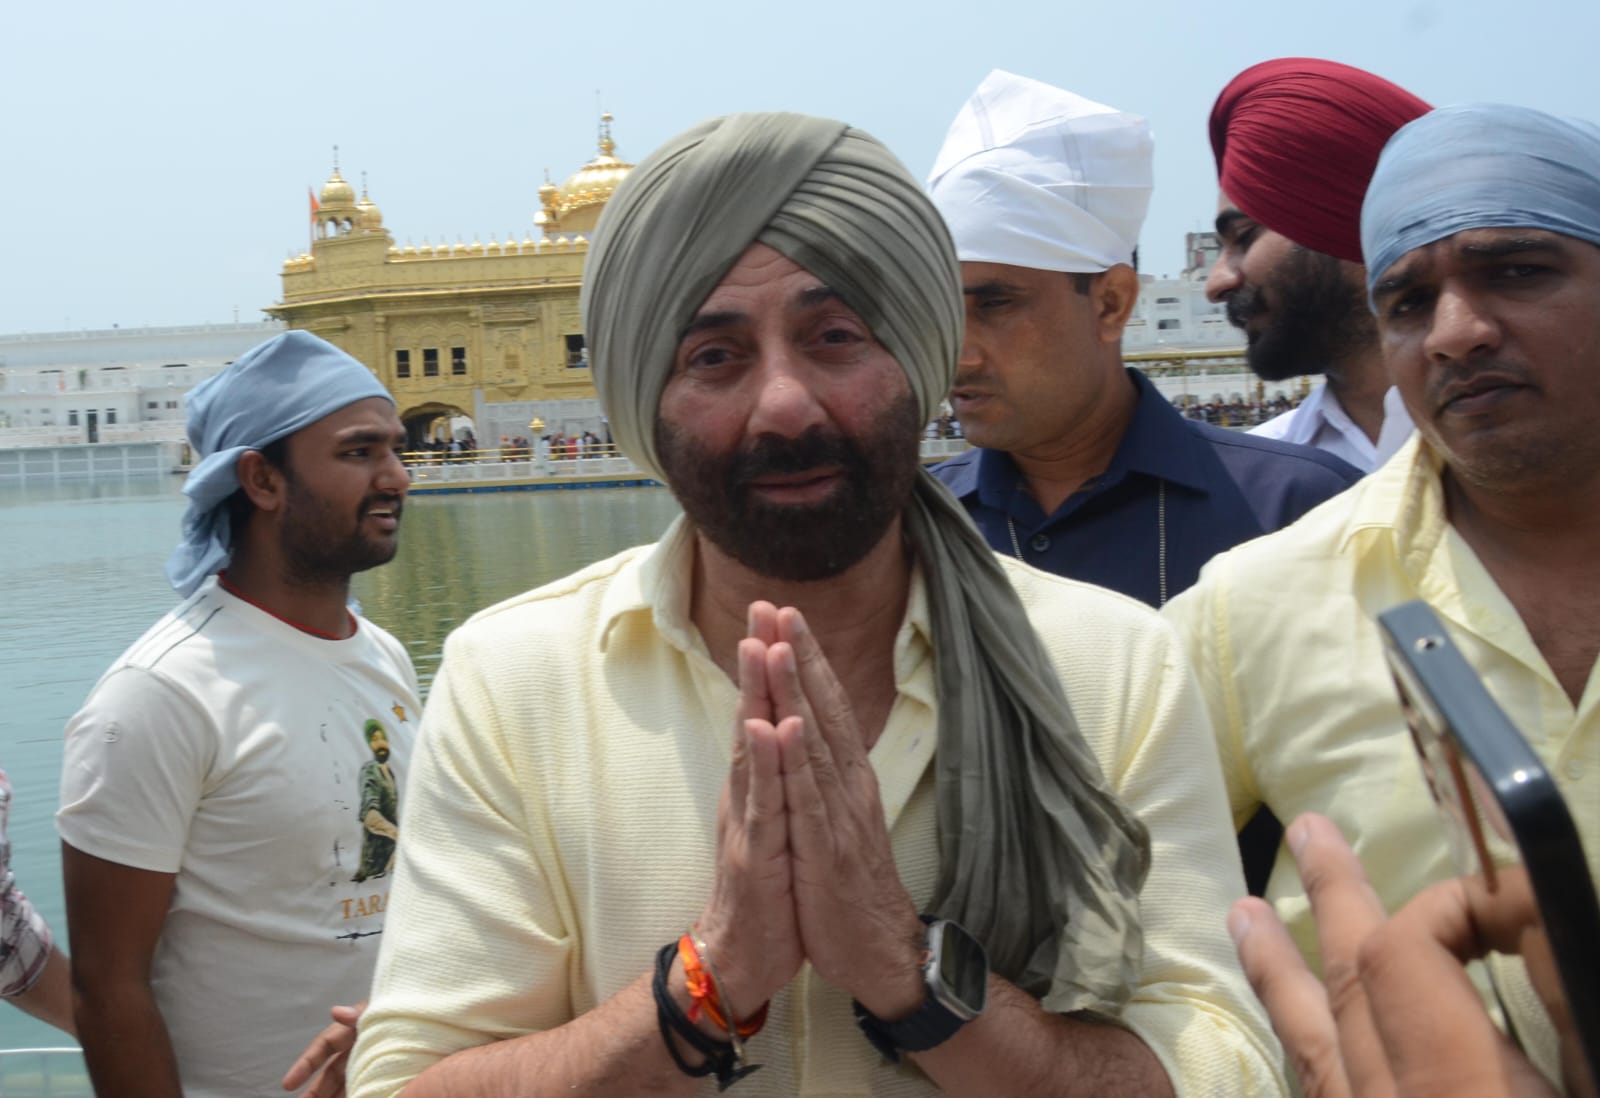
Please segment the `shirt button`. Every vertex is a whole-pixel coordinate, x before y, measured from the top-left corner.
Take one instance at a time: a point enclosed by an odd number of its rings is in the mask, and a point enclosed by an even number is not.
[[[1584,773],[1584,767],[1580,761],[1573,759],[1566,763],[1564,768],[1566,776],[1571,780],[1576,781],[1581,779]]]
[[[1029,543],[1031,548],[1036,552],[1043,553],[1051,546],[1051,539],[1046,535],[1041,533],[1033,536]]]

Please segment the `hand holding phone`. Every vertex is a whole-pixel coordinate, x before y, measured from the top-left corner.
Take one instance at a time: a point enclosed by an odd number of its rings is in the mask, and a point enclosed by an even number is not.
[[[1562,1039],[1564,1069],[1570,1089],[1579,1073],[1591,1093],[1600,1074],[1600,906],[1584,849],[1563,796],[1541,759],[1489,694],[1436,615],[1420,600],[1379,614],[1387,656],[1417,753],[1447,831],[1474,923],[1485,926],[1503,923],[1508,911],[1528,910],[1532,916],[1513,951],[1525,958],[1529,976],[1546,1007],[1547,1021]]]
[[[1526,927],[1537,919],[1530,892],[1521,891],[1522,905],[1496,904],[1494,924],[1476,922],[1469,879],[1451,879],[1423,891],[1389,918],[1359,861],[1332,821],[1313,813],[1292,820],[1285,837],[1306,887],[1316,925],[1325,972],[1324,981],[1313,974],[1271,906],[1258,897],[1236,902],[1228,923],[1245,970],[1298,1074],[1303,1093],[1314,1098],[1366,1098],[1375,1094],[1413,1098],[1553,1098],[1555,1093],[1538,1069],[1494,1026],[1464,965],[1490,948],[1518,949]],[[1569,1089],[1571,1098],[1595,1098],[1580,1086]]]

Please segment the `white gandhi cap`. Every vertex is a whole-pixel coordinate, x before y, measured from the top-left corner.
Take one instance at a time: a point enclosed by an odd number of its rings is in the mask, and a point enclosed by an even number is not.
[[[1119,263],[1131,263],[1153,186],[1153,141],[1146,120],[1037,81],[996,69],[987,76],[953,121],[928,181],[930,195],[950,229],[961,261],[988,262],[1063,272],[1099,272]]]

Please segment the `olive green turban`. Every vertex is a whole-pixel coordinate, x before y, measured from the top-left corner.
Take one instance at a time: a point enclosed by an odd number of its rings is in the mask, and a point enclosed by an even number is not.
[[[654,420],[681,333],[702,304],[751,243],[765,243],[800,265],[842,296],[906,370],[926,421],[953,382],[963,315],[958,268],[945,228],[901,164],[876,140],[839,122],[791,114],[748,114],[707,121],[670,140],[630,173],[605,208],[587,263],[581,303],[595,384],[619,448],[663,481],[654,447]],[[771,184],[771,190],[751,186],[754,179]]]
[[[1148,836],[1109,788],[1080,734],[1058,679],[1000,565],[952,496],[924,471],[904,515],[906,535],[928,580],[939,695],[936,793],[942,867],[931,908],[965,926],[986,945],[994,970],[1040,998],[1048,1010],[1116,1012],[1138,980],[1142,943],[1136,898],[1149,864]],[[654,446],[654,423],[681,334],[726,273],[753,242],[767,244],[823,281],[854,309],[904,369],[926,420],[950,388],[960,350],[963,316],[959,264],[940,216],[902,165],[875,139],[842,123],[792,114],[743,114],[705,122],[667,142],[631,172],[604,209],[589,256],[581,301],[594,381],[619,446],[663,481]]]

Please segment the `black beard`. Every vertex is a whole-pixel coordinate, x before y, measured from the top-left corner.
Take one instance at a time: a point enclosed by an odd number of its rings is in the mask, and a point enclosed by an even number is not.
[[[381,764],[386,763],[390,756],[390,751],[386,748],[379,748],[374,751],[374,756],[377,762]]]
[[[765,435],[732,455],[718,456],[698,447],[692,427],[680,427],[656,420],[655,442],[660,464],[688,519],[720,550],[761,576],[788,582],[812,582],[837,576],[861,561],[877,545],[908,502],[919,470],[920,412],[914,396],[907,394],[893,405],[864,442],[816,426],[794,440]],[[760,476],[799,472],[831,465],[842,470],[841,484],[831,498],[814,505],[767,505],[752,497],[751,483]]]
[[[1347,359],[1375,346],[1377,330],[1362,289],[1345,279],[1339,259],[1296,246],[1269,283],[1273,298],[1267,325],[1250,338],[1246,355],[1251,370],[1264,381],[1281,381],[1305,374],[1336,373]],[[1248,285],[1229,295],[1225,306],[1229,322],[1242,329],[1264,308],[1262,286]]]
[[[375,494],[362,500],[352,527],[350,521],[337,515],[327,503],[312,492],[291,472],[285,469],[289,488],[287,517],[293,520],[284,524],[281,531],[281,544],[288,570],[295,579],[306,584],[344,583],[354,574],[387,563],[397,552],[398,539],[375,540],[363,534],[362,521],[373,506],[388,505],[399,520],[404,503],[397,497]]]

